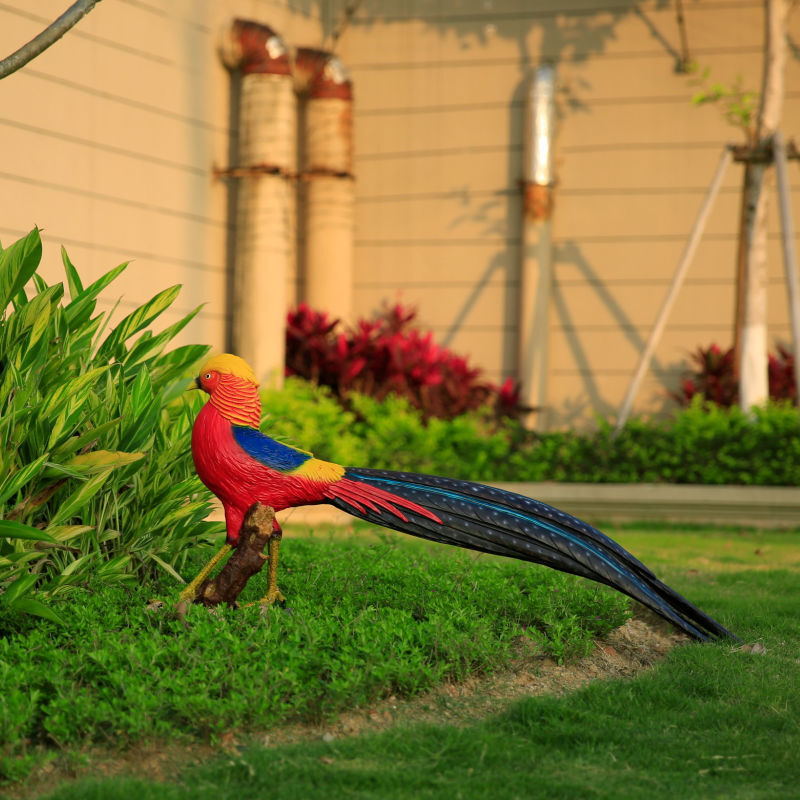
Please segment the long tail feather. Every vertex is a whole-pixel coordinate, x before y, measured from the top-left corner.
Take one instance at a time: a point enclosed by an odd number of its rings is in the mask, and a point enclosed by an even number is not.
[[[510,492],[476,483],[420,474],[382,470],[347,468],[344,479],[331,487],[329,502],[361,519],[433,541],[538,563],[608,585],[637,600],[693,638],[701,640],[737,637],[657,578],[647,567],[606,535],[584,522],[544,503]]]

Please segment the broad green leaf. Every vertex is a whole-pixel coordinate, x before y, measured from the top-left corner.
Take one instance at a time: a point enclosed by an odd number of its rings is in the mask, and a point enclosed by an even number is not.
[[[12,299],[12,304],[15,310],[19,310],[25,307],[28,302],[28,298],[26,292],[24,288],[21,288]]]
[[[146,454],[142,452],[132,452],[101,450],[91,451],[92,452],[77,455],[62,464],[49,463],[42,476],[52,478],[57,475],[66,475],[72,477],[85,477],[96,474],[105,470],[125,466],[144,458]]]
[[[127,267],[130,262],[124,262],[106,273],[87,287],[65,307],[65,313],[70,327],[74,328],[86,322],[94,311],[98,295],[122,273]]]
[[[54,391],[41,407],[40,414],[44,416],[50,416],[52,413],[69,399],[73,400],[83,392],[85,388],[99,377],[110,369],[110,365],[106,365],[97,367],[77,376]]]
[[[23,597],[14,602],[10,607],[23,612],[43,618],[66,627],[66,622],[52,608],[33,598]]]
[[[169,564],[167,563],[154,553],[150,553],[149,557],[159,565],[163,569],[176,579],[179,583],[184,584],[186,583],[185,579]]]
[[[114,573],[122,572],[129,562],[131,558],[130,555],[124,555],[115,557],[97,568],[96,573],[100,576],[108,577]]]
[[[31,370],[37,370],[44,362],[47,358],[48,345],[54,337],[49,332],[51,331],[50,320],[50,315],[49,310],[43,313],[41,320],[43,324],[34,328],[31,334],[30,344],[28,346],[21,364],[21,368],[25,373],[30,374]]]
[[[58,443],[65,428],[68,410],[67,406],[63,406],[59,411],[55,419],[52,423],[47,444],[47,449],[50,450]]]
[[[70,296],[73,301],[77,299],[84,290],[82,282],[76,269],[69,258],[66,250],[62,245],[61,250],[62,261],[64,266],[70,292]]]
[[[98,350],[98,357],[109,357],[115,354],[118,346],[133,335],[147,326],[173,303],[181,288],[178,284],[157,294],[147,302],[125,317],[111,332]]]
[[[182,319],[170,326],[160,333],[153,336],[146,331],[134,345],[124,359],[125,367],[132,367],[147,359],[160,354],[162,349],[196,316],[204,306],[200,305]]]
[[[191,515],[195,512],[203,508],[206,504],[204,500],[197,500],[180,506],[164,516],[159,518],[159,527],[165,527],[181,519]]]
[[[167,370],[171,378],[178,374],[187,374],[191,368],[197,366],[199,361],[206,356],[211,348],[207,345],[183,345],[160,356],[156,363],[159,370]]]
[[[146,367],[141,367],[130,389],[130,405],[131,413],[138,418],[138,417],[146,412],[153,400],[153,394],[151,382]]]
[[[133,463],[145,457],[146,453],[102,450],[97,450],[87,453],[78,455],[69,461],[69,465],[87,473],[91,474],[106,468],[115,468]]]
[[[66,346],[78,363],[89,363],[95,334],[102,324],[103,320],[102,314],[80,323],[79,327],[69,327],[64,309],[60,309],[68,329],[64,336]]]
[[[28,562],[38,560],[42,558],[42,553],[35,550],[25,550],[6,554],[0,562],[1,563],[6,563],[15,565],[18,569],[19,566]]]
[[[18,598],[27,593],[41,577],[36,574],[25,574],[13,581],[7,588],[4,594],[4,599],[6,603],[11,604]]]
[[[53,538],[60,544],[83,534],[94,530],[93,526],[83,525],[66,525],[56,527],[51,530]]]
[[[7,326],[16,325],[20,326],[15,330],[15,335],[19,335],[33,327],[42,327],[41,317],[46,314],[45,319],[49,323],[49,317],[63,296],[63,287],[60,283],[43,290],[22,308],[14,312],[6,321]]]
[[[40,472],[48,458],[50,454],[46,453],[24,467],[8,476],[0,485],[0,505],[2,505],[20,489],[35,477]]]
[[[68,564],[61,572],[57,579],[68,577],[78,569],[78,567],[88,560],[90,561],[94,558],[94,554],[91,553],[80,556]]]
[[[0,313],[4,310],[15,295],[20,292],[36,271],[41,260],[42,248],[41,240],[38,228],[34,228],[27,236],[19,240],[0,253]]]
[[[28,349],[33,348],[47,329],[50,323],[51,311],[51,307],[50,303],[45,303],[42,308],[38,312],[32,327],[28,344]],[[44,294],[39,297],[45,297]],[[23,365],[26,363],[23,360]]]
[[[71,495],[63,501],[50,521],[47,527],[48,531],[79,513],[93,496],[100,490],[111,474],[112,470],[108,469],[89,479]]]
[[[0,537],[23,540],[40,541],[55,543],[56,539],[51,534],[33,527],[11,520],[0,520]]]
[[[120,417],[116,417],[90,429],[79,435],[70,438],[53,451],[53,455],[62,456],[83,448],[87,445],[96,441],[108,432],[113,430],[118,426],[121,419]]]
[[[148,373],[146,369],[142,367],[130,388],[125,408],[122,427],[120,434],[120,446],[126,450],[139,449],[146,449],[155,433],[161,408],[160,400],[154,397]]]

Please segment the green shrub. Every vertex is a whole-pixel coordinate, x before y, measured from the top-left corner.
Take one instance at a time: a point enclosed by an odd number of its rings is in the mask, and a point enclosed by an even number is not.
[[[219,528],[205,521],[209,511],[209,496],[194,474],[190,451],[192,408],[201,398],[182,399],[189,370],[208,351],[204,346],[187,346],[164,352],[171,339],[195,316],[197,310],[155,335],[148,328],[174,302],[180,287],[165,289],[107,330],[109,313],[95,313],[97,298],[127,266],[120,265],[86,287],[63,250],[62,254],[71,299],[65,300],[63,284],[48,285],[37,273],[42,251],[37,229],[0,253],[0,483],[0,610],[32,613],[53,618],[53,612],[31,593],[36,588],[40,596],[65,591],[93,577],[102,581],[134,582],[163,569],[175,575],[192,543]]]
[[[349,395],[350,411],[341,408],[328,390],[292,377],[281,392],[267,391],[263,397],[270,434],[312,451],[319,457],[348,465],[426,472],[479,481],[654,482],[711,484],[800,485],[800,420],[796,406],[775,403],[747,414],[735,407],[723,408],[708,404],[699,396],[667,420],[633,418],[616,437],[611,425],[602,421],[594,432],[557,431],[540,434],[529,433],[513,420],[498,421],[490,412],[473,411],[449,420],[427,420],[405,400],[391,395],[381,401],[361,395]]]

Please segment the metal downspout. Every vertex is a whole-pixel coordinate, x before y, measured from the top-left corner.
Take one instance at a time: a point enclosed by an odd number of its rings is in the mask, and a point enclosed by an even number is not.
[[[555,70],[552,65],[543,64],[537,68],[526,91],[525,110],[522,253],[520,284],[518,371],[521,386],[520,404],[525,411],[523,421],[526,427],[540,429],[546,428],[548,322],[552,281],[552,222],[554,174],[553,167],[553,145],[555,110],[554,90]]]
[[[241,91],[238,163],[225,173],[240,181],[234,261],[232,343],[235,351],[250,363],[258,377],[279,385],[283,380],[285,357],[285,322],[288,303],[288,282],[294,257],[296,145],[296,102],[288,50],[280,36],[266,25],[237,19],[232,24],[221,45],[221,58],[228,69],[241,71]]]

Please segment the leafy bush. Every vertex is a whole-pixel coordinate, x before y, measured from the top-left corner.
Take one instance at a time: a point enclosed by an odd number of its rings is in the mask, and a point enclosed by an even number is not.
[[[491,464],[510,456],[515,443],[527,435],[520,425],[510,420],[500,422],[486,409],[465,413],[450,420],[428,419],[405,398],[390,394],[382,401],[356,393],[349,395],[349,409],[339,405],[328,387],[315,385],[299,378],[288,378],[282,390],[267,390],[261,394],[267,416],[265,430],[273,437],[302,448],[312,450],[317,456],[347,465],[441,473],[454,477],[468,478],[491,471]]]
[[[736,380],[733,359],[733,347],[723,351],[716,343],[706,348],[699,347],[691,356],[696,368],[682,376],[679,391],[670,395],[682,406],[688,405],[695,396],[702,395],[708,401],[720,406],[729,407],[738,404],[738,384]],[[774,400],[787,400],[797,404],[797,393],[794,376],[794,355],[783,346],[778,345],[777,354],[768,354],[768,388],[770,398]]]
[[[194,474],[189,443],[192,415],[189,401],[182,399],[187,371],[207,352],[204,346],[188,346],[164,353],[169,342],[195,316],[196,310],[156,335],[146,329],[174,302],[180,287],[165,289],[107,331],[109,314],[95,313],[97,298],[127,266],[123,263],[85,288],[65,251],[61,251],[71,300],[65,301],[63,284],[48,285],[37,273],[42,251],[37,229],[0,253],[0,490],[0,608],[53,617],[53,612],[31,593],[56,594],[84,583],[89,575],[106,582],[132,583],[161,569],[176,575],[191,544],[219,527],[204,520],[210,509],[207,493]]]
[[[555,431],[534,435],[509,418],[500,422],[484,411],[472,411],[447,421],[425,418],[403,398],[391,397],[382,402],[359,395],[351,396],[352,411],[340,408],[326,387],[317,387],[296,378],[287,380],[284,391],[263,393],[270,434],[313,452],[320,457],[349,465],[426,472],[479,481],[654,482],[717,484],[800,485],[800,421],[797,408],[785,403],[775,403],[746,415],[736,407],[726,408],[707,403],[698,395],[688,407],[663,420],[632,419],[616,437],[611,425],[601,422],[594,432]]]
[[[512,414],[518,403],[518,392],[510,378],[499,388],[480,379],[480,370],[469,366],[467,360],[434,343],[431,333],[423,334],[412,326],[416,313],[397,304],[372,320],[361,320],[352,329],[340,330],[340,322],[303,304],[288,314],[286,342],[286,375],[297,375],[330,388],[339,400],[348,400],[354,392],[381,400],[392,394],[405,398],[427,418],[450,419],[468,410],[491,404],[500,414]]]

